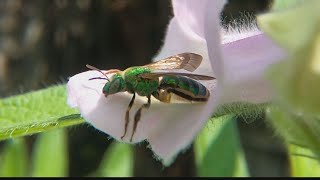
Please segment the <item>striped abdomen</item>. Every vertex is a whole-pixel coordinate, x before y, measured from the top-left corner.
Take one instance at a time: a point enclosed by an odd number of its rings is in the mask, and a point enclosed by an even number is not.
[[[210,94],[207,88],[199,82],[190,78],[183,76],[165,76],[161,79],[160,84],[160,88],[169,92],[171,92],[179,96],[192,101],[207,101],[207,100],[210,95]]]

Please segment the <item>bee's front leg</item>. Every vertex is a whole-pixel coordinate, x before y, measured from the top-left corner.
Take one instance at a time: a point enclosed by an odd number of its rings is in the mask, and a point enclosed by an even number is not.
[[[138,110],[135,115],[134,120],[134,125],[133,130],[130,140],[131,143],[134,134],[136,130],[137,126],[138,123],[141,118],[141,113],[142,109],[148,109],[150,107],[151,103],[151,95],[149,95],[147,96],[148,100],[147,104],[143,104]]]
[[[123,139],[126,134],[129,121],[129,113],[132,106],[134,102],[135,98],[135,93],[133,93],[133,96],[130,102],[126,111],[125,120],[125,127],[123,136],[121,136],[122,141]]]

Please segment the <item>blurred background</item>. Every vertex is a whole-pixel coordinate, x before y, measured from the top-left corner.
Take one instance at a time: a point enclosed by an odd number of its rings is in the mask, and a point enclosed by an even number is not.
[[[67,83],[67,78],[73,75],[86,70],[85,64],[90,64],[103,69],[117,68],[122,69],[135,65],[143,65],[149,63],[151,58],[156,54],[162,44],[166,27],[172,16],[171,0],[49,0],[0,0],[0,96],[5,97],[47,87],[54,84]],[[248,125],[242,119],[237,120],[240,133],[241,142],[244,149],[249,170],[251,176],[288,176],[288,162],[285,151],[281,145],[281,141],[277,139],[271,129],[265,124],[263,118]],[[97,168],[104,153],[112,141],[108,139],[107,135],[99,132],[87,124],[68,128],[69,158],[69,176],[85,176]],[[153,158],[152,152],[143,145],[134,146],[134,176],[195,176],[194,154],[191,147],[185,154],[179,156],[174,164],[168,168],[163,168],[161,164]],[[254,16],[267,10],[272,0],[229,0],[229,4],[225,8],[222,18],[225,25],[233,21],[242,21],[244,14]],[[29,152],[32,152],[32,145],[37,134],[27,138]]]

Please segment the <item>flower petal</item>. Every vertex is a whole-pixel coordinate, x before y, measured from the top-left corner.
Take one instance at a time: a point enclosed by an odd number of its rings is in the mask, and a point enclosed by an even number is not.
[[[94,71],[87,71],[71,77],[68,82],[67,86],[68,98],[68,104],[72,107],[77,107],[80,111],[82,116],[91,124],[98,129],[108,134],[118,140],[122,140],[120,138],[123,134],[124,130],[125,116],[125,112],[130,101],[131,97],[128,93],[122,93],[111,95],[106,98],[102,92],[103,87],[107,80],[88,80],[91,78],[96,77],[100,77],[101,73]],[[146,136],[142,137],[136,138],[134,142],[143,140]],[[141,98],[136,98],[136,103],[143,103]]]
[[[205,12],[208,10],[217,12],[213,19],[216,18],[219,23],[219,16],[225,1],[212,1],[209,7],[206,0],[198,1],[178,1],[172,0],[173,4],[175,16],[170,22],[165,39],[165,42],[159,54],[155,59],[161,59],[171,55],[183,52],[191,52],[200,54],[203,56],[203,60],[199,68],[194,73],[213,75],[212,66],[208,56],[208,51],[206,42],[203,38],[204,18]],[[166,116],[158,126],[153,130],[148,139],[152,149],[163,161],[165,165],[169,165],[177,154],[188,146],[203,127],[210,117],[213,110],[217,104],[217,100],[215,95],[216,85],[216,81],[212,81],[210,82],[202,82],[209,89],[211,96],[206,104],[202,104],[180,105],[176,106],[172,105],[173,116]],[[214,38],[217,38],[217,46],[220,46],[219,35],[221,26],[216,22],[216,31],[212,31],[210,35]]]
[[[133,143],[139,142],[146,139],[150,142],[152,149],[159,158],[163,159],[163,162],[169,164],[175,155],[189,144],[196,134],[204,125],[211,114],[213,106],[209,106],[205,103],[182,103],[172,104],[162,103],[152,98],[151,107],[147,110],[142,111],[142,115],[133,139]],[[98,72],[92,71],[86,71],[70,78],[67,85],[68,95],[68,103],[73,107],[78,107],[83,117],[92,125],[96,128],[108,134],[114,138],[120,141],[124,131],[125,116],[125,112],[132,96],[128,93],[121,93],[110,95],[106,98],[101,91],[105,82],[104,80],[87,80],[93,77],[98,77],[102,75]],[[133,115],[142,104],[146,103],[146,99],[137,95],[136,100],[131,110],[131,119],[129,123],[127,135],[123,140],[128,143],[133,127]],[[205,84],[212,93],[215,83],[212,81]]]
[[[220,21],[220,14],[226,2],[227,1],[221,0],[217,1],[208,1],[206,14],[204,25],[205,29],[204,33],[207,44],[207,50],[209,53],[208,55],[211,62],[211,66],[214,72],[216,78],[219,80],[223,78],[223,62],[224,64],[221,54],[221,43],[220,32],[221,28]]]
[[[224,61],[223,69],[224,77],[222,82],[220,82],[219,92],[223,90],[223,98],[224,102],[235,102],[239,101],[256,103],[269,101],[272,94],[267,80],[265,76],[265,71],[268,66],[285,58],[286,54],[284,50],[281,49],[275,44],[264,34],[260,34],[229,43],[223,45],[222,49]]]
[[[199,74],[199,73],[208,75],[212,74],[212,71],[209,59],[208,58],[208,54],[205,40],[198,37],[194,35],[192,31],[186,31],[183,26],[182,28],[175,17],[170,21],[167,31],[167,32],[162,49],[161,50],[158,55],[154,58],[153,59],[154,61],[166,58],[167,57],[177,54],[186,52],[190,52],[200,54],[203,58],[202,62],[198,69],[193,72]]]
[[[225,4],[225,0],[216,0],[212,2],[205,0],[173,0],[172,2],[175,16],[171,20],[169,24],[163,46],[160,52],[154,59],[155,60],[163,59],[172,55],[181,53],[186,52],[191,52],[199,54],[203,56],[203,60],[200,66],[194,73],[208,74],[213,74],[214,77],[215,74],[211,67],[211,65],[208,56],[208,52],[206,40],[204,38],[204,28],[205,12],[208,10],[215,12],[215,14],[209,18],[215,21],[212,26],[215,26],[215,31],[210,32],[211,39],[216,39],[215,44],[216,46],[220,46],[220,36],[219,32],[221,28],[219,21],[219,17],[224,4]]]
[[[172,2],[174,13],[174,18],[176,18],[178,23],[186,30],[190,32],[194,33],[195,36],[200,36],[198,37],[204,39],[204,17],[206,8],[207,0],[199,0],[195,1],[185,0],[173,0]]]
[[[161,158],[164,165],[170,165],[179,152],[182,151],[189,146],[195,137],[205,125],[211,116],[213,110],[217,104],[215,100],[214,101],[215,96],[213,94],[216,88],[216,81],[205,83],[211,93],[211,97],[209,98],[208,102],[204,103],[184,104],[174,105],[175,104],[169,105],[167,110],[162,112],[157,113],[164,118],[161,121],[149,136],[148,140],[151,146],[152,150],[157,156]]]

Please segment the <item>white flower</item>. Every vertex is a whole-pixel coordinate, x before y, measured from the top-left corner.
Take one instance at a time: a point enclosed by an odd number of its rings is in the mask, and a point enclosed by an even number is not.
[[[189,145],[204,126],[218,105],[237,101],[257,103],[269,101],[272,97],[264,73],[268,65],[282,59],[284,53],[277,47],[262,33],[257,30],[243,34],[226,34],[222,30],[219,17],[225,3],[223,0],[173,0],[174,17],[170,22],[162,49],[153,60],[158,60],[173,55],[185,52],[193,52],[203,56],[202,64],[194,73],[217,77],[212,81],[201,81],[209,90],[211,95],[207,103],[177,104],[168,104],[152,99],[150,108],[142,111],[142,115],[132,142],[136,143],[145,140],[149,142],[154,153],[165,165],[169,165],[177,154]],[[91,125],[120,141],[124,131],[125,113],[132,96],[133,95],[126,92],[119,93],[105,97],[101,92],[106,80],[87,80],[94,77],[100,77],[101,73],[94,71],[87,71],[71,77],[67,85],[68,91],[68,104],[72,107],[79,108],[82,115]],[[141,105],[147,102],[147,98],[137,96],[131,111],[127,135],[122,141],[129,142],[132,131],[134,114]]]

